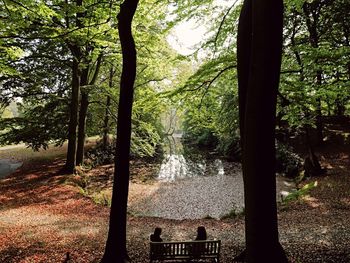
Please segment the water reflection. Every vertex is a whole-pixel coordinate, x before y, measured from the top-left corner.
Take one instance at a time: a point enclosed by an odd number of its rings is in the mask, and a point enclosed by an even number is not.
[[[167,137],[167,146],[165,150],[167,153],[163,161],[162,162],[158,176],[159,180],[168,182],[172,182],[179,179],[183,179],[196,177],[207,176],[213,176],[217,175],[221,176],[225,175],[224,167],[222,161],[219,159],[214,160],[209,160],[205,158],[200,154],[189,149],[184,149],[184,146],[181,141],[181,135],[177,134],[178,135]]]
[[[217,175],[220,176],[224,176],[225,174],[224,167],[222,161],[220,159],[216,159],[214,162],[215,165],[218,171]]]
[[[22,162],[17,162],[13,160],[9,159],[0,159],[0,179],[5,177],[9,175],[15,171],[18,168],[22,165]]]
[[[189,160],[185,159],[184,155],[180,154],[171,154],[166,156],[161,165],[158,177],[159,180],[166,181],[171,182],[169,181],[174,181],[178,179],[182,179],[189,178],[197,176],[203,176],[206,171],[206,162],[203,160],[196,162]]]

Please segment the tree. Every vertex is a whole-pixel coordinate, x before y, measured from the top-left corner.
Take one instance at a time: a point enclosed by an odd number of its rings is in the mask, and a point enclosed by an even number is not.
[[[126,242],[127,208],[129,181],[129,165],[130,151],[131,129],[132,105],[133,101],[134,85],[136,74],[136,50],[132,32],[132,21],[138,5],[138,0],[125,0],[120,7],[120,11],[118,15],[118,30],[122,49],[123,61],[123,65],[120,86],[120,95],[118,111],[117,133],[116,152],[114,178],[110,217],[109,230],[104,254],[101,263],[122,263],[128,261]]]
[[[53,101],[59,99],[64,103],[64,115],[61,107],[54,109],[56,118],[60,118],[61,125],[57,126],[39,125],[47,119],[35,120],[36,127],[35,131],[41,133],[33,141],[33,134],[27,132],[23,125],[17,125],[16,129],[7,129],[6,133],[2,134],[2,141],[7,142],[11,140],[15,142],[22,141],[27,143],[35,149],[42,147],[46,148],[53,140],[60,144],[68,138],[68,147],[66,163],[66,172],[73,172],[75,165],[82,163],[85,137],[85,122],[89,104],[89,92],[96,82],[102,58],[102,52],[106,47],[113,51],[117,45],[113,37],[115,33],[109,26],[110,18],[113,14],[112,2],[97,2],[89,0],[62,1],[56,0],[54,1],[27,1],[23,3],[16,1],[5,1],[6,8],[1,10],[5,22],[1,21],[2,37],[7,43],[0,42],[1,46],[6,45],[9,55],[6,59],[7,65],[5,73],[1,78],[3,84],[0,91],[4,96],[0,103],[5,104],[14,99],[21,98],[26,107],[26,116],[35,116],[35,114],[28,114],[31,109],[39,110],[46,108],[35,106],[49,104],[54,105]],[[57,138],[56,134],[61,134],[62,138]],[[14,124],[20,120],[12,119]],[[17,72],[10,71],[13,67]],[[5,25],[11,23],[11,28]],[[11,123],[7,119],[6,125]],[[19,58],[14,55],[21,54]],[[67,118],[67,112],[71,115]],[[56,131],[60,129],[60,133]]]
[[[79,118],[78,125],[77,145],[76,156],[76,165],[82,165],[84,158],[84,151],[86,132],[86,120],[88,111],[89,103],[89,86],[95,85],[99,73],[102,60],[102,53],[100,53],[97,59],[96,64],[94,71],[91,70],[91,66],[89,65],[82,71],[82,75],[81,79],[80,84],[82,88],[80,100]],[[91,80],[89,80],[89,76],[93,71]],[[90,58],[89,64],[92,62]]]
[[[89,97],[88,86],[94,85],[97,79],[102,59],[102,52],[99,47],[98,43],[106,32],[104,28],[100,29],[100,26],[109,22],[109,14],[104,13],[112,7],[110,3],[107,9],[102,2],[102,7],[104,14],[99,10],[95,10],[94,4],[89,7],[83,5],[83,0],[76,0],[76,5],[77,9],[75,21],[76,27],[81,35],[75,38],[69,39],[65,42],[70,50],[73,58],[72,69],[72,83],[70,107],[70,114],[68,134],[68,145],[66,163],[65,169],[68,173],[72,173],[76,165],[81,165],[83,161],[86,127],[86,116],[88,111],[89,101]],[[98,56],[95,67],[93,67],[93,54],[95,49],[97,49]],[[93,31],[91,20],[95,23],[98,31],[94,31],[92,38],[89,31]],[[86,27],[90,30],[85,31]]]
[[[282,47],[283,7],[283,0],[275,1],[269,0],[261,1],[245,0],[242,9],[239,22],[237,45],[237,63],[239,90],[239,111],[242,152],[242,161],[245,198],[245,226],[246,244],[245,261],[250,262],[274,262],[279,263],[288,261],[282,247],[279,243],[278,230],[276,196],[275,161],[275,127],[276,103],[281,61]]]

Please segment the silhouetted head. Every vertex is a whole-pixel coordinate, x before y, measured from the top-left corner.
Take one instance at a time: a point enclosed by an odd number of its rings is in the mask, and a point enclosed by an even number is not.
[[[154,233],[150,235],[150,241],[155,242],[161,242],[163,241],[161,237],[160,237],[162,229],[161,231],[161,228],[157,227],[156,229],[155,227]]]
[[[158,227],[156,227],[154,231],[154,236],[160,237],[159,236],[161,235],[162,229]]]
[[[207,239],[207,235],[206,230],[204,226],[199,226],[197,229],[197,235],[196,240],[205,240]]]

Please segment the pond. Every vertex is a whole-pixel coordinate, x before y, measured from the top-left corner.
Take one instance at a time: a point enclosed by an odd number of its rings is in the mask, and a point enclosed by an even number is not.
[[[131,205],[131,210],[135,213],[141,215],[174,219],[196,219],[208,217],[215,218],[220,218],[235,210],[237,213],[243,210],[244,204],[244,196],[243,179],[240,164],[209,156],[209,158],[197,151],[192,153],[185,150],[181,142],[181,136],[177,136],[169,139],[171,143],[163,160],[157,178],[157,182],[141,201],[136,204]],[[288,191],[294,186],[282,176],[277,176],[277,196],[279,199],[281,191]]]
[[[15,171],[18,168],[22,165],[22,162],[18,162],[10,159],[0,159],[0,179],[1,179],[9,175]]]

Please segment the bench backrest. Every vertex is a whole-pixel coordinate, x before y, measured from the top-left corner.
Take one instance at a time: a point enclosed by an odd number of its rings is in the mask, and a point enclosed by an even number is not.
[[[150,242],[150,258],[153,259],[179,258],[184,258],[199,257],[204,258],[213,257],[217,257],[220,252],[220,240],[207,240],[203,241],[193,241],[171,242]]]

